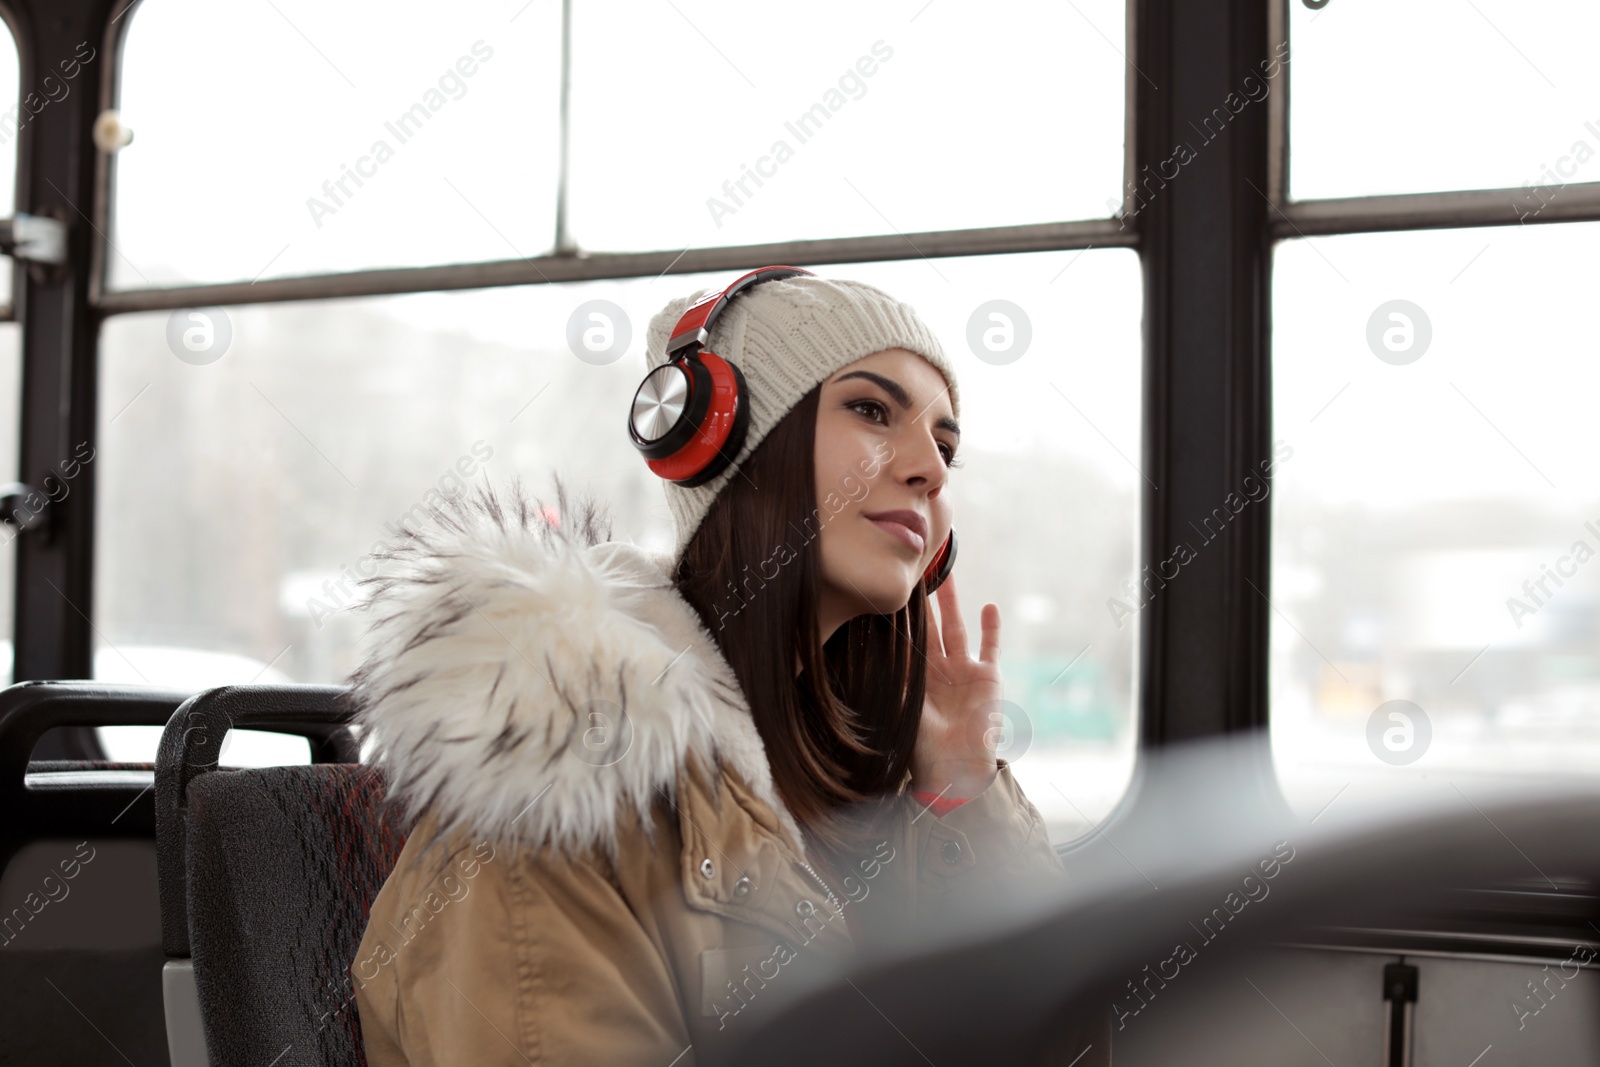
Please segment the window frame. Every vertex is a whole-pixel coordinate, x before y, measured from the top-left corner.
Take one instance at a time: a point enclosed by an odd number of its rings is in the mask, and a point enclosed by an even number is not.
[[[562,61],[559,114],[558,173],[552,215],[554,238],[551,252],[529,257],[400,268],[384,268],[170,288],[109,289],[106,284],[106,238],[97,242],[90,281],[92,303],[102,315],[194,307],[385,295],[740,270],[771,263],[807,265],[1111,247],[1137,247],[1137,234],[1114,217],[1023,225],[799,240],[747,245],[616,253],[580,252],[568,229],[569,158],[567,148],[570,113],[572,0],[562,0]],[[103,235],[112,232],[113,169],[103,156],[97,168],[96,226]],[[106,26],[106,52],[114,60],[102,107],[116,107],[117,76],[128,19],[120,27]],[[1132,68],[1125,63],[1125,147],[1132,144]],[[1133,153],[1124,147],[1124,188],[1132,179]],[[1131,27],[1137,0],[1125,0],[1125,21]]]
[[[0,4],[0,21],[4,22],[6,29],[11,35],[18,52],[18,92],[20,109],[22,97],[21,86],[29,84],[32,71],[29,66],[27,56],[23,48],[23,40],[16,17],[6,4]],[[16,308],[19,304],[17,275],[21,273],[14,262],[12,268],[12,283],[8,290],[0,294],[0,322],[16,321]],[[13,180],[19,181],[25,167],[22,140],[19,134],[17,149],[17,174]],[[17,191],[20,198],[20,186]]]
[[[96,440],[99,327],[111,315],[197,306],[294,301],[735,270],[765,263],[827,264],[1125,246],[1140,255],[1144,294],[1141,468],[1148,478],[1140,503],[1139,572],[1160,562],[1192,515],[1208,509],[1270,450],[1270,285],[1273,245],[1281,239],[1391,229],[1508,225],[1522,222],[1508,204],[1516,189],[1298,201],[1287,187],[1289,70],[1272,79],[1266,108],[1246,109],[1213,146],[1141,208],[1134,183],[1170,155],[1175,133],[1194,114],[1206,111],[1288,35],[1288,0],[1128,0],[1126,18],[1124,197],[1120,216],[1100,219],[669,251],[577,255],[565,227],[566,164],[560,165],[552,252],[531,258],[351,272],[166,289],[106,290],[114,167],[93,146],[91,127],[100,109],[114,106],[130,0],[10,0],[0,6],[16,37],[24,86],[31,83],[39,55],[67,54],[76,40],[100,41],[101,55],[75,93],[28,124],[18,139],[17,210],[58,214],[70,221],[68,268],[53,274],[16,270],[13,306],[23,325],[22,476],[39,478],[73,440]],[[1218,544],[1157,593],[1139,619],[1135,692],[1141,751],[1192,738],[1266,728],[1270,508],[1245,511]],[[19,540],[15,614],[18,679],[89,677],[93,635],[94,469],[90,463],[73,495],[52,508],[50,527]],[[1533,224],[1600,219],[1600,182],[1571,185]],[[570,70],[570,48],[563,48],[563,85]],[[563,0],[565,36],[572,2]]]

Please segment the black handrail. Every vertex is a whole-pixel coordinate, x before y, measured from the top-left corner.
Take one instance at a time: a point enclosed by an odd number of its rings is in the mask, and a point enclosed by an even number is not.
[[[110,775],[103,788],[43,791],[28,789],[26,778],[31,757],[41,737],[53,728],[83,726],[162,725],[194,691],[165,687],[111,684],[89,681],[28,681],[0,689],[0,812],[0,869],[26,842],[40,838],[119,835],[148,837],[153,831],[152,804],[139,802],[147,790]]]

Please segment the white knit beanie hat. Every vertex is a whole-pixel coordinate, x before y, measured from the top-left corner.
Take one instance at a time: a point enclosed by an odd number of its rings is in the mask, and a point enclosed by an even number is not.
[[[936,336],[909,305],[866,283],[801,276],[760,283],[740,293],[718,316],[705,347],[738,367],[745,378],[750,408],[745,443],[729,468],[707,483],[691,489],[662,480],[674,522],[676,539],[672,560],[674,568],[718,495],[764,438],[808,392],[838,370],[871,354],[901,347],[922,356],[946,377],[953,414],[959,419],[959,398],[955,373]],[[689,305],[710,289],[670,301],[649,323],[646,348],[647,371],[668,361],[664,352],[670,333]]]

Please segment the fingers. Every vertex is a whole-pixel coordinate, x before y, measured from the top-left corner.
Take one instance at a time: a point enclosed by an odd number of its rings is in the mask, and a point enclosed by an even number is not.
[[[998,663],[1000,652],[1001,621],[998,605],[992,603],[984,605],[981,615],[982,631],[979,658],[983,663]]]
[[[929,630],[941,640],[944,654],[950,658],[959,660],[968,658],[968,640],[961,613],[953,574],[935,593],[938,604],[938,620],[936,625],[930,625]],[[998,663],[1000,652],[1001,620],[998,605],[991,603],[985,605],[980,616],[981,632],[979,658],[983,663]]]
[[[967,659],[967,637],[962,618],[953,574],[935,591],[939,603],[940,629],[946,656],[957,659]]]

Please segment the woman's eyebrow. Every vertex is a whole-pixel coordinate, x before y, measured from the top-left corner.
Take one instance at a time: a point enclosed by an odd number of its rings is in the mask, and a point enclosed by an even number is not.
[[[887,377],[865,370],[858,370],[840,376],[834,381],[839,382],[858,377],[872,381],[890,395],[902,409],[909,409],[911,405],[909,394],[901,384]],[[946,416],[938,419],[935,426],[948,430],[959,438],[961,432],[958,423],[952,418]]]

